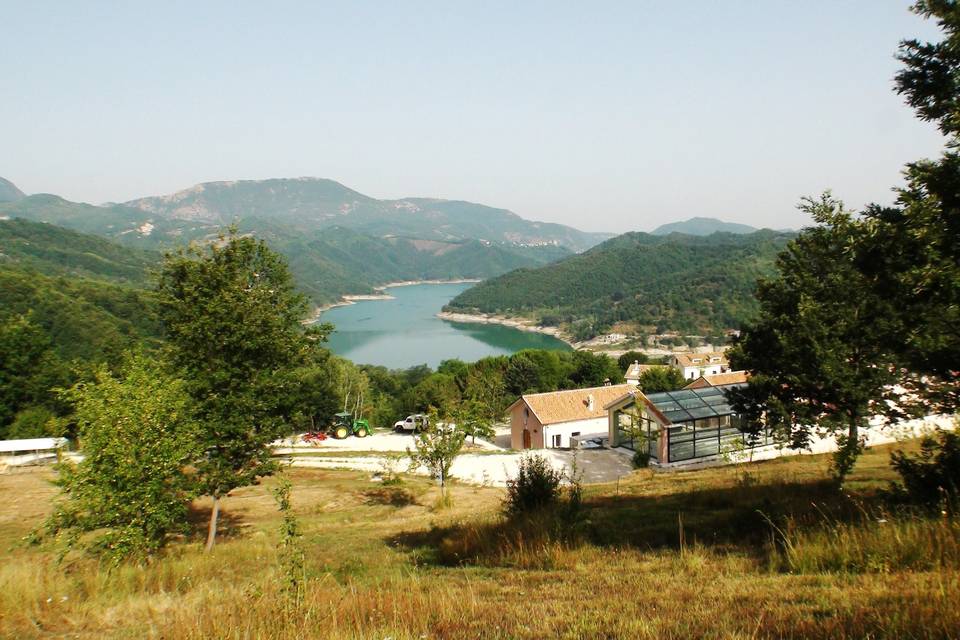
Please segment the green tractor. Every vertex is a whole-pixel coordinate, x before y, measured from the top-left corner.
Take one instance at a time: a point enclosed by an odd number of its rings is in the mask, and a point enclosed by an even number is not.
[[[355,419],[352,413],[344,411],[334,415],[332,423],[328,430],[335,439],[344,439],[352,434],[357,437],[365,437],[372,434],[368,421],[359,417]]]

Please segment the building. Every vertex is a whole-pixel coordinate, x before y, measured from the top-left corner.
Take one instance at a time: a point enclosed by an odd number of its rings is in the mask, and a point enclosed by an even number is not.
[[[744,371],[733,371],[714,375],[701,376],[685,386],[684,389],[693,389],[711,387],[722,387],[745,384],[748,380],[749,376],[748,372]]]
[[[680,370],[684,379],[693,381],[702,376],[717,375],[729,371],[729,362],[724,352],[709,352],[705,353],[679,353],[671,357],[670,365]]]
[[[511,448],[516,449],[570,448],[572,438],[585,438],[589,437],[606,438],[608,434],[608,414],[605,405],[635,389],[628,384],[533,394],[525,394],[508,408],[511,418]]]
[[[644,372],[661,365],[651,364],[642,364],[635,360],[627,369],[624,375],[626,382],[634,386],[638,386],[640,377]]]

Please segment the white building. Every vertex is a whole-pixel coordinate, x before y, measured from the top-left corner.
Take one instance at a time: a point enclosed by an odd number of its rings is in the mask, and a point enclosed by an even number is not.
[[[709,352],[707,353],[680,353],[671,357],[670,365],[680,370],[685,380],[695,380],[703,376],[712,376],[730,371],[729,363],[724,352]]]
[[[625,395],[636,387],[627,384],[524,395],[508,408],[511,416],[511,449],[567,448],[571,447],[571,438],[607,438],[609,419],[605,405]]]

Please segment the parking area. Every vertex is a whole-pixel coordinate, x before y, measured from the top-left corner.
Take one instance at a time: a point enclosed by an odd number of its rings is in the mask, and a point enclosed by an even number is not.
[[[407,471],[407,459],[396,456],[413,447],[413,436],[406,433],[379,432],[363,438],[351,437],[342,440],[330,439],[306,444],[298,437],[288,438],[276,443],[275,451],[288,459],[290,464],[297,467],[334,469],[339,468],[368,471],[375,475],[383,471],[386,465],[392,465],[395,471]],[[508,478],[515,477],[521,453],[509,450],[509,434],[499,430],[494,443],[478,439],[473,446],[468,438],[468,449],[455,459],[450,474],[458,480],[474,484],[504,486]],[[532,452],[546,457],[555,468],[570,474],[574,460],[584,483],[612,482],[632,471],[631,459],[621,452],[607,449],[594,449],[574,451],[550,449]],[[417,473],[427,473],[422,468]]]

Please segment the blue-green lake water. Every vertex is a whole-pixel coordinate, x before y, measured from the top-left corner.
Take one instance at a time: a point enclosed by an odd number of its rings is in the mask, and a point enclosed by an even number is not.
[[[465,361],[473,361],[486,356],[510,354],[526,348],[569,350],[568,344],[550,336],[492,324],[455,323],[438,319],[436,315],[448,301],[473,284],[467,283],[451,284],[429,284],[394,287],[386,291],[395,299],[359,301],[351,305],[333,308],[323,313],[320,320],[336,325],[329,344],[332,351],[359,364],[372,364],[395,368],[406,368],[425,363],[434,368],[445,359],[458,358]]]

